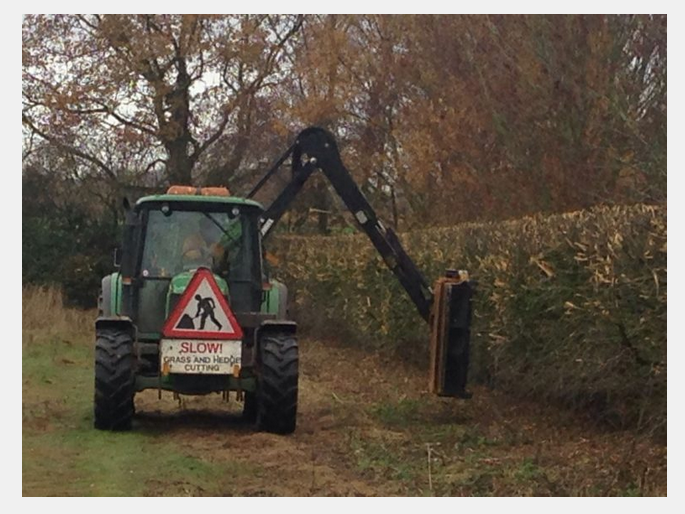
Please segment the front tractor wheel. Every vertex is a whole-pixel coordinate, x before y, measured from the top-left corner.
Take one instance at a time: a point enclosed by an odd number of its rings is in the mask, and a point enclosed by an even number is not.
[[[256,398],[257,402],[257,425],[258,429],[280,434],[289,434],[295,430],[298,398],[298,346],[296,338],[290,334],[264,333],[260,339],[260,370],[258,376],[258,384]]]
[[[95,353],[95,384],[94,407],[94,427],[103,430],[130,430],[134,409],[135,381],[134,369],[135,361],[132,338],[129,334],[123,331],[112,329],[99,330],[97,334]]]

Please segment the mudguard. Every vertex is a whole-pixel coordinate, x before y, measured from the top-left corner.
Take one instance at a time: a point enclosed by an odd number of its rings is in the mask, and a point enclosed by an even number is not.
[[[114,329],[126,332],[135,340],[135,326],[130,318],[126,317],[100,316],[96,320],[95,325],[96,333],[105,329]]]
[[[261,308],[261,312],[276,315],[277,319],[281,319],[284,320],[288,318],[287,309],[288,305],[288,289],[285,284],[277,280],[272,279],[270,282],[270,288],[266,292]]]
[[[120,313],[121,290],[121,277],[120,273],[116,272],[104,277],[101,282],[100,295],[98,299],[98,315],[104,317],[111,317],[116,316]]]
[[[292,335],[296,334],[297,330],[297,323],[293,321],[287,320],[263,320],[257,330],[257,336],[261,333],[266,331],[273,332],[286,333]]]

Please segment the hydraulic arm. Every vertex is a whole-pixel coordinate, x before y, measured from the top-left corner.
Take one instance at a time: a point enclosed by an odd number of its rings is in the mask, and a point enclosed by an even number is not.
[[[330,133],[321,128],[309,128],[301,133],[296,142],[276,164],[276,169],[290,156],[292,160],[292,179],[267,209],[263,217],[262,234],[265,238],[275,224],[282,216],[312,173],[318,168],[323,172],[347,207],[352,212],[360,226],[409,295],[422,317],[428,321],[433,300],[433,294],[426,280],[402,247],[395,233],[378,219],[375,212],[352,178],[350,174],[343,164],[335,141]],[[248,198],[254,195],[265,182],[263,179],[249,194]],[[266,178],[274,171],[273,167]]]
[[[446,276],[436,282],[434,291],[404,249],[394,231],[382,223],[342,162],[334,137],[324,129],[313,127],[301,131],[296,141],[276,162],[248,194],[248,198],[252,198],[278,169],[290,158],[291,162],[292,178],[265,211],[261,227],[262,237],[266,237],[286,211],[309,177],[318,169],[323,172],[349,210],[408,294],[420,314],[431,325],[431,376],[430,387],[433,392],[449,396],[468,397],[465,388],[468,363],[471,311],[471,287],[465,272],[449,271]]]

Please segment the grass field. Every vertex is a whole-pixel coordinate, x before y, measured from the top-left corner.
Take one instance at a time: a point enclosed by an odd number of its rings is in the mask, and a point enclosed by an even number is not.
[[[136,396],[137,415],[132,433],[96,432],[92,427],[94,313],[63,309],[59,295],[51,290],[25,289],[23,296],[23,492],[24,496],[245,495],[602,495],[666,495],[666,447],[629,432],[608,432],[573,414],[544,405],[520,402],[483,388],[475,388],[475,399],[467,403],[427,396],[424,371],[384,355],[301,337],[300,407],[297,432],[287,437],[255,432],[241,421],[236,401],[224,405],[219,396],[185,397],[178,403],[169,392],[160,399],[150,390]]]

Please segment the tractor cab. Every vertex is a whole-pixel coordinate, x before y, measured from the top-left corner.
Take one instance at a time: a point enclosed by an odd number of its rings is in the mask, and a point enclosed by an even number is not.
[[[230,197],[224,188],[225,195],[216,195],[217,188],[212,188],[212,195],[177,194],[172,187],[169,194],[140,198],[132,212],[133,221],[127,225],[131,233],[124,243],[123,255],[133,256],[126,270],[122,261],[122,275],[131,277],[130,317],[136,322],[139,332],[157,334],[197,269],[202,268],[210,269],[219,287],[235,312],[259,312],[262,296],[262,264],[258,225],[262,209],[256,202]]]

